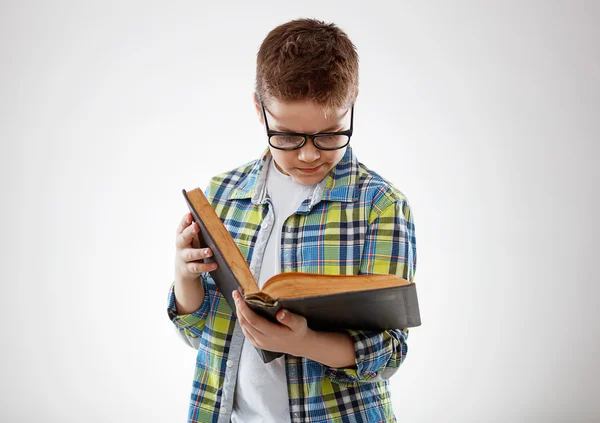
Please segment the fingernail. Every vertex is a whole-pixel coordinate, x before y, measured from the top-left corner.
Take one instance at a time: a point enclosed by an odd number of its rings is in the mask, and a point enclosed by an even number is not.
[[[286,316],[286,312],[284,310],[280,315],[280,320],[284,320]]]
[[[203,253],[206,254],[208,254],[208,250],[209,251],[207,247],[206,249],[204,249]]]

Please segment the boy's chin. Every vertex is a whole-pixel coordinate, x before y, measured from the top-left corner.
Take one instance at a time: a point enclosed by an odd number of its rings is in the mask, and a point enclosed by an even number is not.
[[[308,174],[303,172],[299,170],[295,170],[292,176],[295,181],[302,184],[307,185],[311,185],[319,182],[325,177],[326,173],[322,169],[314,173]]]

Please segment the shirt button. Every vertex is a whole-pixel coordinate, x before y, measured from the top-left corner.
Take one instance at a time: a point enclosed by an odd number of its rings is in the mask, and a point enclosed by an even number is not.
[[[264,222],[263,226],[265,229],[268,228],[269,225],[268,222]]]
[[[227,409],[226,407],[222,407],[220,410],[221,415],[222,414],[226,414],[227,413]]]
[[[226,364],[228,365],[226,366],[231,368],[233,365],[233,361],[231,360],[227,360]]]

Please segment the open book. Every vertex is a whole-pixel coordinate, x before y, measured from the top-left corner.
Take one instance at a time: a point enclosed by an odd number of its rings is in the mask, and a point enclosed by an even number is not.
[[[275,316],[278,310],[283,308],[305,317],[310,328],[316,330],[334,331],[343,329],[372,330],[398,329],[419,326],[421,322],[415,284],[395,275],[366,274],[354,275],[329,275],[293,272],[282,273],[269,278],[260,290],[242,253],[199,187],[188,192],[182,191],[190,212],[200,228],[199,238],[202,247],[209,247],[214,255],[203,262],[216,261],[219,267],[209,274],[235,314],[235,306],[232,294],[234,290],[241,291],[244,300],[252,310],[273,322],[277,322]],[[269,362],[283,354],[256,348],[265,363]]]

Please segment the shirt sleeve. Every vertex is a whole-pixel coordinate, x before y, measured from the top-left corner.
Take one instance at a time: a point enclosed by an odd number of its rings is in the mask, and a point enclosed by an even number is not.
[[[416,270],[416,241],[413,217],[408,201],[404,199],[392,203],[379,213],[370,224],[366,235],[360,270],[360,274],[394,274],[413,283]],[[355,354],[355,368],[336,368],[326,367],[325,375],[336,383],[373,382],[389,379],[398,369],[407,355],[408,328],[398,328],[383,331],[345,330],[354,342]]]
[[[214,295],[214,283],[212,288],[208,282],[206,273],[202,273],[200,280],[203,285],[205,294],[203,302],[197,311],[187,314],[178,314],[175,301],[174,282],[171,283],[171,285],[168,296],[168,305],[167,310],[170,320],[172,321],[176,328],[184,332],[187,337],[196,338],[201,335],[205,325],[207,316],[210,309],[210,303],[211,291]]]

